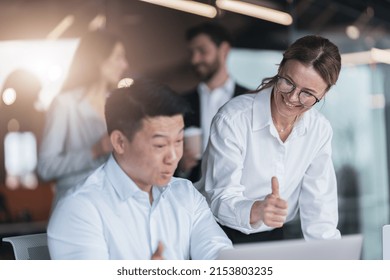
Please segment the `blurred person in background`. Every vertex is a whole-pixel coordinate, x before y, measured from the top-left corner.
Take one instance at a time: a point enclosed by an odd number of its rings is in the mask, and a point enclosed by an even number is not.
[[[219,108],[232,98],[248,91],[246,88],[238,84],[234,80],[229,74],[227,67],[227,60],[232,44],[232,38],[228,31],[220,24],[213,22],[206,22],[187,29],[186,36],[190,53],[190,62],[194,71],[200,80],[196,88],[184,93],[185,98],[191,106],[192,114],[188,114],[185,119],[185,125],[187,130],[190,128],[197,128],[201,133],[201,152],[203,153],[208,141],[210,126],[212,119],[217,112]],[[183,157],[179,164],[176,174],[195,182],[199,180],[201,172],[200,165],[201,158],[188,149],[185,141]]]
[[[124,45],[120,39],[105,30],[90,31],[82,37],[76,50],[68,74],[61,91],[54,99],[47,113],[42,142],[39,155],[38,170],[40,176],[45,180],[54,180],[56,185],[53,207],[69,188],[83,181],[90,173],[104,162],[112,150],[111,144],[107,132],[104,117],[104,105],[109,92],[116,87],[128,65]]]
[[[4,184],[11,189],[15,189],[19,187],[23,187],[32,189],[37,187],[38,183],[36,174],[38,150],[42,134],[45,116],[43,111],[39,106],[39,95],[42,88],[41,82],[37,76],[30,71],[22,68],[17,68],[10,73],[5,80],[1,91],[0,120],[0,184]]]
[[[332,160],[332,128],[328,120],[319,112],[313,106],[325,97],[330,88],[337,82],[341,68],[341,59],[338,48],[326,38],[308,35],[295,41],[284,53],[276,75],[263,80],[258,90],[251,94],[242,95],[228,102],[216,115],[211,126],[210,139],[202,162],[202,178],[197,187],[205,193],[215,216],[233,243],[266,241],[284,239],[283,226],[294,219],[299,210],[302,231],[305,240],[326,239],[337,239],[341,237],[338,228],[338,205],[336,176]]]

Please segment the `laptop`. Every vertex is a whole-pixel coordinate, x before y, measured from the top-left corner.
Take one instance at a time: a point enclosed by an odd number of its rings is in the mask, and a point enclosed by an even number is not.
[[[357,260],[361,259],[361,255],[363,239],[362,234],[355,234],[351,235],[344,235],[341,239],[331,240],[306,241],[303,239],[297,239],[278,241],[263,242],[239,244],[234,245],[234,249],[223,250],[220,254],[217,260]]]
[[[382,235],[383,256],[383,260],[390,260],[390,225],[385,225],[383,226]]]

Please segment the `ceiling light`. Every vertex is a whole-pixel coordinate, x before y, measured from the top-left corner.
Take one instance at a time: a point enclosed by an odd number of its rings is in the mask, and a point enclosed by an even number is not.
[[[118,88],[130,87],[134,82],[134,80],[130,78],[124,78],[120,80],[117,85]]]
[[[72,15],[68,15],[47,35],[47,39],[49,39],[53,40],[57,39],[73,24],[74,20],[74,16]]]
[[[269,8],[240,1],[224,0],[217,0],[216,5],[221,9],[230,11],[253,17],[259,18],[264,20],[287,26],[292,24],[293,20],[291,15],[285,12],[280,11]]]
[[[361,51],[363,52],[358,52],[342,54],[341,57],[342,65],[345,66],[356,65],[365,64],[369,64],[373,63],[373,62],[370,51]]]
[[[344,66],[353,65],[366,64],[379,63],[383,63],[390,64],[390,49],[383,49],[373,48],[369,51],[357,52],[353,53],[343,54],[341,55],[342,63]]]
[[[349,25],[346,29],[346,33],[347,35],[350,39],[355,40],[359,38],[360,36],[360,32],[359,28],[354,25]]]
[[[388,50],[384,50],[376,48],[372,48],[371,51],[371,56],[373,60],[377,62],[382,63],[390,64],[390,51]]]
[[[8,88],[6,89],[5,89],[2,95],[2,99],[4,103],[4,104],[8,105],[12,105],[16,100],[16,92],[14,88]]]
[[[191,13],[210,18],[214,18],[217,14],[217,12],[216,8],[210,5],[194,1],[180,0],[139,0],[141,1],[166,7],[186,12]]]
[[[104,29],[106,25],[106,16],[102,14],[99,14],[94,17],[89,24],[88,29],[92,31],[102,29]]]

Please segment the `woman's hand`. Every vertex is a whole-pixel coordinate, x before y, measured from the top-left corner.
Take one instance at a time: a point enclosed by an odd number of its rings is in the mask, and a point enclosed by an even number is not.
[[[277,228],[282,227],[286,219],[287,215],[287,210],[288,206],[287,201],[280,198],[279,191],[279,185],[277,177],[272,177],[271,183],[272,191],[263,201],[256,201],[253,205],[251,210],[250,219],[250,224],[256,224],[262,221],[266,225],[270,227]]]
[[[189,172],[199,163],[199,159],[191,150],[185,149],[183,151],[183,155],[178,165],[179,170],[183,172]]]

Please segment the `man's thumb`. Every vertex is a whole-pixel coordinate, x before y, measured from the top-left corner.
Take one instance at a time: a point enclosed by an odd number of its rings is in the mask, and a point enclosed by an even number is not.
[[[158,244],[158,246],[156,250],[152,256],[151,259],[154,260],[163,260],[163,253],[164,247],[161,241]]]

